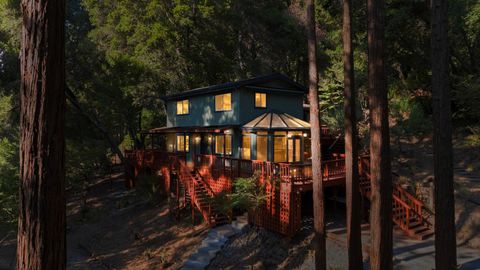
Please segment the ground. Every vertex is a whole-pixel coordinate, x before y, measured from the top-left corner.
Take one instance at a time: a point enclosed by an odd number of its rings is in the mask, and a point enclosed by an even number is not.
[[[101,179],[89,188],[87,199],[87,207],[82,207],[83,199],[77,195],[70,196],[67,206],[68,211],[67,244],[67,268],[76,270],[87,269],[178,269],[193,251],[194,252],[208,231],[208,227],[204,224],[192,226],[191,219],[186,217],[175,220],[169,215],[167,200],[162,200],[154,203],[144,198],[143,194],[134,190],[128,191],[124,188],[124,181],[118,173],[111,179]],[[15,235],[11,233],[0,245],[0,269],[15,269]],[[0,239],[6,235],[2,232]]]
[[[68,254],[68,269],[178,269],[185,262],[189,255],[195,252],[208,231],[207,225],[201,224],[193,226],[187,214],[175,221],[169,214],[168,204],[165,199],[153,202],[140,190],[126,190],[121,175],[117,174],[112,178],[99,179],[89,189],[86,198],[86,207],[82,207],[84,201],[80,195],[70,195],[68,202],[68,225],[67,232]],[[311,220],[305,220],[303,229],[291,240],[277,234],[253,227],[245,232],[230,239],[210,264],[209,269],[313,269]],[[480,269],[480,158],[480,149],[466,145],[457,137],[455,141],[455,176],[457,231],[459,262],[463,269]],[[401,148],[396,145],[392,145],[393,157],[393,170],[399,180],[419,191],[428,192],[427,184],[432,178],[432,159],[431,138],[426,137],[419,139],[402,140]],[[413,241],[396,231],[394,245],[395,269],[433,269],[433,239],[422,241]],[[329,216],[327,246],[327,258],[330,269],[346,269],[345,234],[342,228],[344,222],[341,215]],[[15,234],[11,227],[0,226],[0,269],[15,269]],[[364,257],[368,258],[369,233],[367,228],[363,231]]]
[[[454,170],[456,213],[457,235],[457,242],[480,250],[480,148],[468,145],[464,136],[458,135],[454,139]],[[428,188],[423,188],[420,186],[428,186],[427,183],[433,181],[433,153],[431,137],[424,137],[422,138],[412,138],[409,140],[402,140],[400,148],[397,144],[392,146],[393,157],[392,164],[393,170],[401,182],[407,183],[416,191],[418,196],[428,196]]]

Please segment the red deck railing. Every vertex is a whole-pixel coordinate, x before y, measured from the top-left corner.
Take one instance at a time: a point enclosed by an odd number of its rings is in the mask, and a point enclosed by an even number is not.
[[[232,179],[240,177],[251,177],[256,171],[262,179],[269,179],[276,178],[280,179],[284,182],[295,183],[307,183],[312,180],[312,167],[310,163],[305,163],[301,164],[295,163],[276,163],[267,161],[251,160],[246,160],[234,158],[211,155],[197,155],[195,159],[195,168],[204,168],[208,167],[211,171],[213,176],[216,177],[223,175]],[[345,163],[344,159],[336,159],[338,160],[322,161],[323,181],[341,180],[345,178]]]

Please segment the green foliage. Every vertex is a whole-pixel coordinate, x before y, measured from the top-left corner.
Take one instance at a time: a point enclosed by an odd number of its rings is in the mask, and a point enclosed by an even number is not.
[[[264,204],[267,197],[265,191],[265,186],[261,184],[259,180],[257,174],[253,176],[248,178],[239,178],[235,179],[233,188],[233,192],[230,194],[223,192],[216,195],[213,200],[219,207],[219,211],[227,213],[233,209],[244,210],[244,211],[251,210],[255,211]]]
[[[390,116],[395,124],[392,128],[393,133],[398,136],[402,136],[423,135],[431,131],[431,122],[427,116],[426,116],[423,108],[418,101],[412,98],[407,97],[398,95],[391,98],[390,101]]]
[[[0,214],[0,222],[12,222],[16,220],[18,204],[18,179],[19,179],[17,167],[18,161],[18,144],[3,137],[0,141]]]
[[[453,97],[456,107],[455,106],[454,118],[460,120],[466,121],[468,123],[476,124],[480,124],[480,75],[470,75],[459,78],[455,78],[458,82],[456,87],[453,92]]]
[[[480,126],[476,126],[474,127],[469,127],[470,134],[466,136],[465,145],[468,146],[476,147],[480,147]]]
[[[13,111],[13,96],[5,96],[0,93],[0,222],[13,223],[16,219],[17,215],[18,191],[18,178],[19,180],[18,169],[19,160],[18,151],[18,131],[15,125],[12,124],[15,118],[15,114]]]
[[[138,179],[138,184],[136,188],[136,192],[139,197],[144,200],[146,200],[152,203],[154,203],[158,202],[159,198],[159,190],[157,177],[153,175],[149,175],[143,174]]]

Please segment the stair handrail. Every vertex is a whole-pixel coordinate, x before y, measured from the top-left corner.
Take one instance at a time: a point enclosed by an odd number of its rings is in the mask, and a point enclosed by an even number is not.
[[[410,225],[410,212],[412,211],[412,207],[405,203],[402,199],[395,195],[392,196],[393,200],[393,209],[395,209],[395,204],[401,207],[403,211],[400,214],[400,219],[398,213],[392,213],[393,218],[400,227],[405,230],[408,230]],[[402,214],[405,213],[405,215]]]
[[[415,197],[415,196],[406,190],[400,185],[396,184],[394,188],[394,193],[397,192],[400,196],[398,197],[411,207],[413,212],[418,218],[421,224],[423,224],[428,225],[426,226],[432,229],[433,225],[425,216],[425,212],[432,214],[425,206],[424,202]]]
[[[211,216],[211,206],[212,202],[208,200],[208,209],[204,209],[201,204],[197,197],[196,189],[196,185],[203,185],[206,189],[208,195],[213,197],[213,191],[208,184],[206,184],[203,180],[202,183],[198,183],[198,181],[190,172],[188,168],[182,160],[176,159],[177,164],[179,165],[180,177],[185,181],[189,182],[187,184],[191,198],[192,202],[196,205],[197,208],[201,213],[204,219],[206,219],[210,227],[212,225]]]

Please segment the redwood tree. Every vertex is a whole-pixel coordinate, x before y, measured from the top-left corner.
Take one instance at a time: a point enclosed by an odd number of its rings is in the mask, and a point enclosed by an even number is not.
[[[448,29],[447,0],[432,0],[432,81],[433,109],[434,134],[433,138],[434,158],[435,198],[435,248],[436,252],[435,261],[435,269],[441,270],[456,269],[456,248],[454,196],[453,175],[452,125],[451,118],[449,75],[448,38],[447,40]]]
[[[384,0],[367,0],[368,34],[368,88],[370,119],[370,146],[371,168],[370,167],[372,189],[371,190],[371,209],[370,213],[371,237],[371,243],[370,262],[372,270],[385,270],[392,269],[392,187],[390,158],[387,85],[384,58]]]
[[[21,134],[20,157],[20,197],[17,245],[17,269],[34,269],[38,270],[65,269],[66,263],[65,218],[65,199],[64,184],[65,180],[64,151],[65,146],[64,135],[65,96],[64,92],[65,78],[64,30],[65,0],[22,0],[21,4],[23,24],[21,46]]]
[[[349,269],[354,270],[359,270],[363,269],[362,247],[361,238],[361,219],[360,213],[357,206],[361,205],[360,198],[358,163],[357,128],[356,119],[356,94],[354,80],[354,63],[352,37],[352,25],[351,21],[352,13],[351,8],[352,0],[343,0],[343,29],[342,33],[343,39],[344,86],[344,109],[345,141],[346,190],[347,222],[347,240]]]
[[[315,8],[313,0],[306,0],[307,16],[307,28],[308,50],[309,74],[309,92],[310,114],[312,162],[313,193],[314,215],[314,237],[313,242],[315,253],[315,269],[326,270],[326,250],[325,233],[324,210],[324,199],[321,160],[321,143],[320,139],[321,133],[321,129],[319,115],[318,82],[316,43],[316,37]]]

